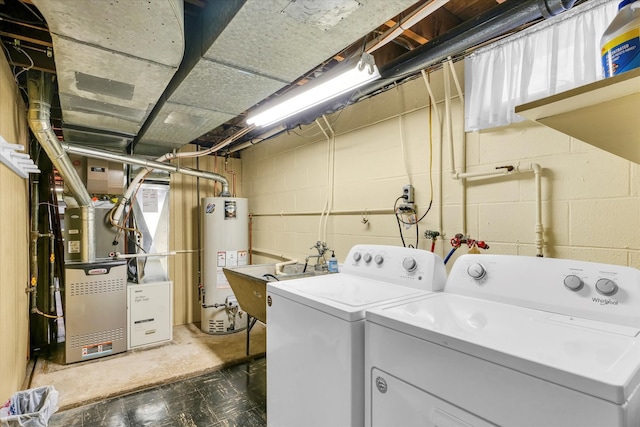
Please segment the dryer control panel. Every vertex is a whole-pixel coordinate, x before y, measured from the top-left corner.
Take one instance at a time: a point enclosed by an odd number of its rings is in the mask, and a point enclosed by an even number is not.
[[[454,293],[567,315],[604,322],[640,328],[640,270],[629,267],[573,260],[506,255],[468,254],[458,258],[451,271],[444,291]]]
[[[341,268],[342,273],[424,290],[437,291],[442,290],[446,281],[446,270],[442,258],[436,254],[425,250],[383,245],[355,245],[350,251]]]

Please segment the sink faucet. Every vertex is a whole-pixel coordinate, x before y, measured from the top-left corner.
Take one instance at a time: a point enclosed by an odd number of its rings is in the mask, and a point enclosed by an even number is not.
[[[318,253],[317,255],[310,255],[305,258],[305,266],[302,273],[306,272],[308,264],[310,258],[316,258],[317,260],[316,265],[319,263],[325,266],[326,262],[324,255],[328,250],[330,250],[327,246],[325,242],[317,241],[315,245],[309,249],[316,249]]]

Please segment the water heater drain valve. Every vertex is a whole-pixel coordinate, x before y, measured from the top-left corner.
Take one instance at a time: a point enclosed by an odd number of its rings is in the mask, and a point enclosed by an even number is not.
[[[225,304],[227,310],[231,310],[236,309],[236,311],[239,307],[239,305],[235,296],[231,295],[226,297]]]

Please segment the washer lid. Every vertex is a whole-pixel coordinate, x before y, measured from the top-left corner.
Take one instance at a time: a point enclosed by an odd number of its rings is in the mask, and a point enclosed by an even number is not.
[[[452,294],[435,294],[430,298],[371,310],[365,315],[368,321],[480,358],[541,379],[619,404],[624,404],[640,383],[640,331],[633,328],[561,315],[532,309]]]
[[[267,283],[267,292],[284,297],[348,321],[354,321],[364,319],[366,309],[388,303],[396,303],[414,297],[425,296],[429,292],[416,289],[358,277],[342,273],[338,273],[306,278]]]

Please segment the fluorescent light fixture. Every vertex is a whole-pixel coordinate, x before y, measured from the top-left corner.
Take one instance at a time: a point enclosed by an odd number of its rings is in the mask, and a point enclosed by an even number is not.
[[[373,56],[365,52],[355,66],[347,64],[340,64],[316,80],[301,87],[287,95],[277,104],[257,111],[246,119],[248,124],[263,127],[272,124],[331,99],[379,78],[380,74],[375,64]]]

